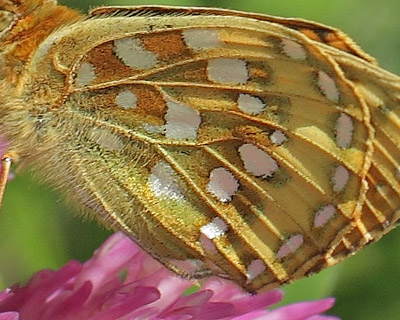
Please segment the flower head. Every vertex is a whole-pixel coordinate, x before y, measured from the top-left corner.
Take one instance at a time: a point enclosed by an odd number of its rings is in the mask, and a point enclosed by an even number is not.
[[[207,280],[198,292],[184,296],[184,291],[193,285],[192,281],[181,278],[172,273],[144,252],[127,237],[120,233],[115,233],[101,246],[90,260],[83,264],[73,260],[57,271],[43,270],[34,275],[27,285],[21,287],[17,285],[0,292],[0,320],[71,320],[97,320],[160,319],[175,320],[198,319],[233,319],[240,320],[255,319],[276,320],[291,319],[333,320],[337,317],[323,316],[318,315],[333,306],[333,299],[299,303],[272,310],[265,309],[282,299],[282,291],[274,290],[254,296],[244,292],[236,286],[226,281],[214,278]]]

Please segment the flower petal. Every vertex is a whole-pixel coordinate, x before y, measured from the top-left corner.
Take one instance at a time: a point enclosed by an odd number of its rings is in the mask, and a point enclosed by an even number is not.
[[[43,270],[39,272],[23,287],[15,286],[0,292],[0,320],[70,320],[107,320],[111,319],[128,320],[132,319],[173,320],[244,320],[319,319],[336,319],[333,317],[317,315],[332,306],[333,299],[295,304],[270,311],[265,308],[281,301],[282,291],[274,290],[256,295],[248,294],[232,283],[218,278],[211,278],[195,293],[185,296],[184,292],[194,282],[178,277],[152,258],[127,237],[119,233],[112,236],[98,249],[90,260],[83,264],[73,260],[58,271]]]
[[[5,312],[0,314],[0,320],[19,320],[20,318],[18,312]]]
[[[321,300],[317,301],[312,301],[296,303],[279,308],[274,310],[269,313],[269,319],[274,320],[303,320],[308,319],[312,316],[318,315],[318,314],[326,311],[333,306],[335,299],[331,298]]]

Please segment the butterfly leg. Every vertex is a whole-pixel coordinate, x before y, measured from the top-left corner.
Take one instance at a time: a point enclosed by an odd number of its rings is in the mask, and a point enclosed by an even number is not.
[[[9,154],[5,154],[1,159],[0,181],[0,208],[1,206],[3,197],[8,178],[11,166],[12,160],[12,159]]]

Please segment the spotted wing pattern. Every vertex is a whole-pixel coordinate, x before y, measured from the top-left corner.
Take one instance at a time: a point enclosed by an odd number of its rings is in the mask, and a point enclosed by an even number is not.
[[[22,96],[33,106],[35,139],[42,144],[34,161],[49,180],[65,189],[71,198],[83,204],[91,216],[111,228],[124,231],[161,262],[182,275],[194,277],[217,275],[233,280],[250,292],[272,287],[312,273],[338,262],[388,231],[398,220],[399,190],[398,78],[376,67],[373,60],[340,32],[308,22],[218,10],[158,8],[100,8],[92,12],[91,17],[55,31],[38,47],[29,65],[30,73],[38,76],[26,77]],[[43,99],[46,88],[55,93]],[[37,89],[39,82],[45,89]]]

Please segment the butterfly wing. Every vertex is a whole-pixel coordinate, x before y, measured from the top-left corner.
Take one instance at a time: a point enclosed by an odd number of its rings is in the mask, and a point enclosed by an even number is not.
[[[347,78],[351,80],[359,93],[365,99],[370,111],[371,122],[375,131],[375,136],[373,140],[374,151],[371,161],[371,167],[367,176],[367,180],[370,187],[368,191],[364,211],[364,219],[375,225],[376,234],[380,229],[386,231],[376,235],[379,237],[393,228],[398,224],[400,203],[400,186],[399,182],[400,174],[400,154],[398,146],[400,145],[399,126],[400,122],[399,101],[400,80],[397,76],[376,67],[366,64],[362,61],[354,61],[346,55],[340,54],[335,51],[329,53],[338,63],[344,72]]]
[[[237,14],[223,15],[212,11],[198,16],[115,13],[109,14],[94,14],[93,18],[56,31],[39,48],[28,68],[41,71],[39,77],[28,79],[25,87],[40,117],[35,127],[41,146],[36,163],[51,182],[64,187],[69,195],[89,209],[89,215],[109,227],[126,232],[156,258],[180,274],[196,277],[214,274],[231,279],[250,291],[281,284],[334,264],[372,240],[375,236],[361,218],[369,182],[367,176],[373,151],[373,130],[365,99],[342,69],[340,63],[328,54],[331,47],[275,21]],[[32,90],[39,82],[55,92],[44,104],[40,90]],[[380,227],[383,222],[379,220],[373,227]]]

